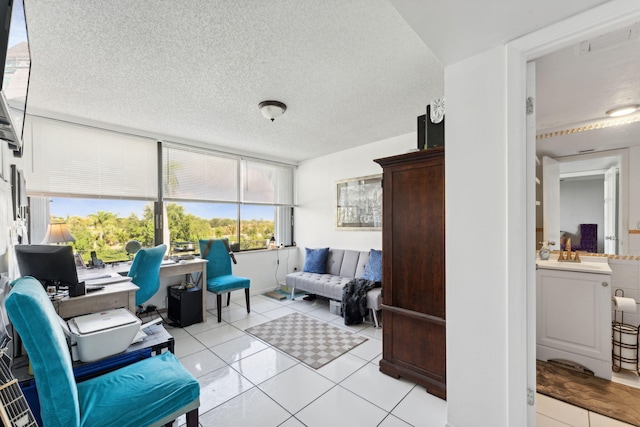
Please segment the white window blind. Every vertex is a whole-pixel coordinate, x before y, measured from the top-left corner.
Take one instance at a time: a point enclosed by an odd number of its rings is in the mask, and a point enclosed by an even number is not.
[[[255,203],[275,205],[293,205],[293,166],[261,162],[252,160],[244,160],[242,175],[243,181],[242,202],[247,203]]]
[[[128,198],[155,200],[158,193],[157,142],[150,139],[57,121],[39,118],[32,121],[32,150],[31,167],[25,166],[29,195],[49,195]]]
[[[171,144],[163,143],[163,196],[165,200],[199,201],[238,202],[238,162],[237,158],[207,152],[203,150],[192,149]]]

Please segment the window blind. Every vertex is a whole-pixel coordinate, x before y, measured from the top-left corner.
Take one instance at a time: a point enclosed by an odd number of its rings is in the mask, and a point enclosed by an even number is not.
[[[247,203],[255,203],[277,205],[285,205],[289,206],[293,205],[293,166],[263,162],[251,160],[244,160],[242,176],[243,180],[242,202]]]
[[[42,118],[33,118],[31,128],[31,167],[25,165],[25,173],[28,184],[28,193],[32,195],[56,195],[76,197],[88,197],[131,198],[147,200],[156,200],[158,195],[157,180],[157,144],[155,140]]]
[[[192,148],[163,143],[163,174],[162,178],[163,186],[163,199],[168,200],[197,201],[238,202],[238,159],[232,156],[226,156]]]

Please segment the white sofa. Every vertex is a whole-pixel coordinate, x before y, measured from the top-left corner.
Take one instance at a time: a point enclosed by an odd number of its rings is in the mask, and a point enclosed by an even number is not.
[[[313,273],[299,271],[287,274],[285,280],[285,285],[291,289],[291,298],[294,299],[296,290],[322,296],[337,301],[342,301],[343,288],[351,279],[363,277],[365,266],[369,257],[369,251],[361,251],[338,249],[329,249],[325,274]],[[372,310],[375,326],[379,327],[377,313],[381,306],[381,288],[374,288],[367,293],[367,308]]]

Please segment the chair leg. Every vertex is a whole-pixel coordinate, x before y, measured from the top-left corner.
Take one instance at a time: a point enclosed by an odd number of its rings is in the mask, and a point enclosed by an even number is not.
[[[250,313],[250,297],[249,288],[245,288],[245,296],[247,309],[247,313]]]
[[[228,292],[227,295],[227,306],[229,306],[230,302],[230,292]]]
[[[199,426],[198,415],[198,408],[196,408],[186,414],[186,423],[187,427],[197,427]]]
[[[222,306],[221,308],[222,300],[222,295],[220,294],[216,294],[217,310],[218,319],[218,323],[222,322],[221,321],[221,314]]]
[[[293,302],[295,295],[295,288],[292,287],[291,292],[291,299]]]
[[[375,328],[380,328],[377,316],[376,311],[375,309],[371,309],[372,314],[374,322]]]

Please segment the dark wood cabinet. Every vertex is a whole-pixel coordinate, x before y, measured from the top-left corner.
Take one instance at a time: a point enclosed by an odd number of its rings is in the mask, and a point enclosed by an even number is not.
[[[403,377],[424,386],[430,394],[446,399],[446,324],[445,297],[445,180],[444,147],[374,160],[383,167],[383,220],[382,235],[383,262],[382,299],[383,321],[383,357],[380,362],[380,371],[396,378]]]

